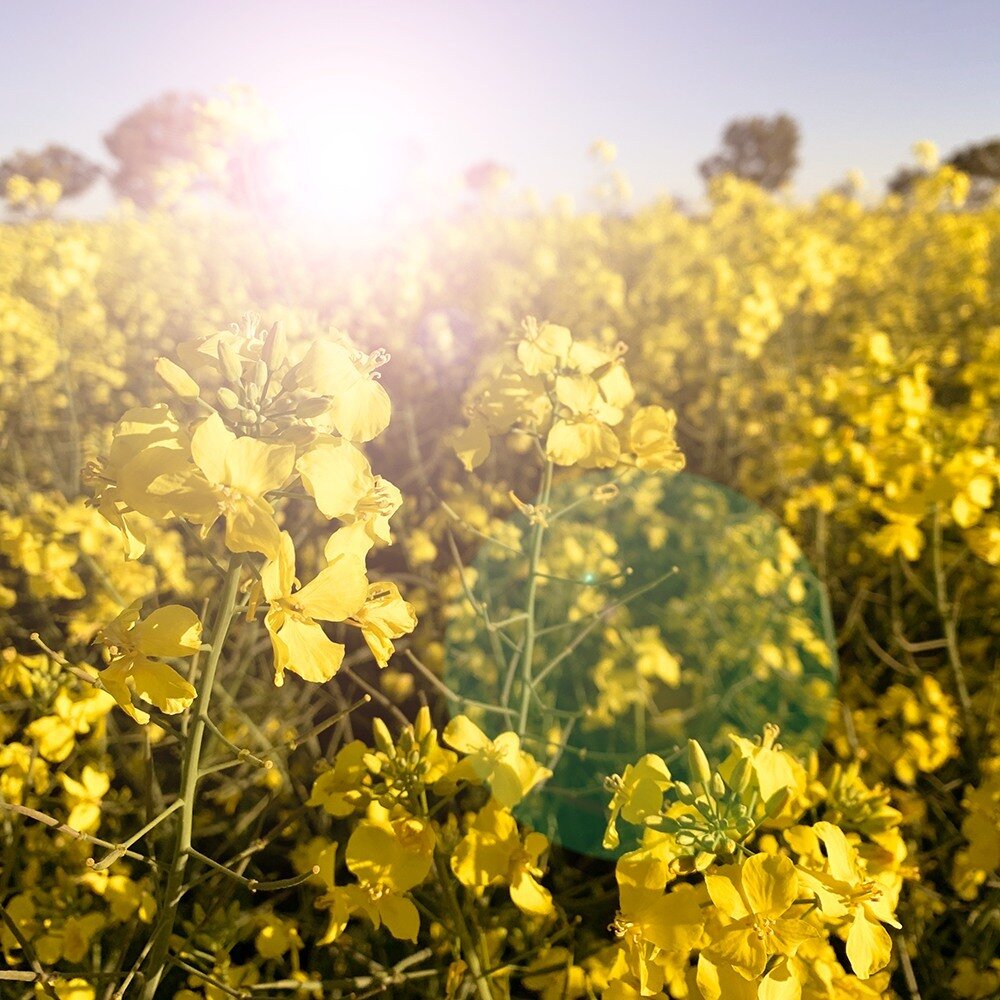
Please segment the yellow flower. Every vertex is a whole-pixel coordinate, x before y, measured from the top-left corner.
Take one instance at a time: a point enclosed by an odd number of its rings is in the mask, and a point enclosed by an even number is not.
[[[633,765],[627,765],[623,775],[610,777],[607,783],[613,795],[610,805],[610,815],[602,845],[609,850],[617,848],[620,842],[616,821],[619,815],[633,825],[641,824],[646,816],[658,814],[662,806],[664,792],[671,784],[670,771],[662,758],[653,754],[646,754]]]
[[[416,626],[417,620],[413,605],[404,601],[395,583],[372,583],[368,589],[368,596],[363,606],[351,617],[351,622],[361,628],[364,639],[380,667],[386,667],[394,651],[392,639],[411,633]]]
[[[388,810],[372,803],[367,817],[358,824],[348,843],[346,859],[348,867],[359,880],[357,884],[336,886],[333,875],[335,844],[319,856],[320,876],[328,890],[316,904],[331,910],[330,924],[319,944],[330,943],[340,936],[352,914],[362,913],[378,928],[384,923],[394,937],[415,942],[419,931],[419,915],[415,905],[404,894],[425,879],[431,867],[436,837],[429,823],[407,815],[391,819]]]
[[[818,936],[818,932],[802,918],[787,914],[798,896],[798,882],[794,865],[781,855],[756,854],[739,865],[727,865],[706,876],[706,884],[712,901],[720,912],[732,921],[703,953],[716,965],[733,964],[746,978],[755,979],[761,975],[773,955],[791,957],[804,940]]]
[[[207,533],[220,516],[226,519],[225,545],[233,553],[258,552],[271,559],[276,558],[280,539],[273,508],[263,495],[285,485],[294,470],[295,450],[294,445],[269,443],[250,437],[238,437],[227,429],[218,414],[214,413],[198,426],[191,438],[191,456],[205,479],[189,476],[170,494],[175,512],[202,526],[203,534]]]
[[[67,825],[84,833],[93,833],[98,829],[101,813],[101,801],[110,788],[110,777],[104,772],[96,769],[88,764],[83,767],[80,780],[73,779],[64,772],[59,775],[70,810]]]
[[[39,717],[25,727],[25,733],[37,743],[38,753],[46,760],[57,763],[66,760],[76,746],[77,738],[90,732],[94,724],[105,717],[115,704],[114,699],[106,692],[92,687],[78,695],[72,695],[64,688],[59,689],[52,705],[52,714]]]
[[[125,412],[115,427],[107,464],[91,463],[85,471],[85,477],[94,487],[101,515],[121,532],[127,559],[137,559],[146,548],[145,532],[134,515],[138,513],[156,519],[164,519],[173,515],[168,494],[190,468],[189,453],[190,441],[165,403],[149,407],[135,407]]]
[[[605,399],[598,381],[589,375],[557,376],[555,383],[556,398],[562,410],[549,432],[546,442],[546,456],[558,465],[579,465],[584,468],[609,468],[617,463],[620,452],[620,443],[613,429],[623,418],[622,410]]]
[[[348,868],[361,882],[385,886],[400,892],[408,890],[423,882],[431,867],[436,838],[432,825],[426,821],[406,814],[393,816],[389,811],[376,803],[372,803],[365,819],[358,823],[347,844],[346,861]]]
[[[667,956],[681,955],[685,958],[701,937],[704,922],[700,892],[687,885],[665,894],[663,884],[635,883],[619,879],[620,908],[610,929],[620,941],[629,971],[638,979],[642,996],[649,996],[664,987],[665,971],[662,959]]]
[[[70,979],[58,978],[50,980],[49,984],[55,992],[59,1000],[95,1000],[96,993],[94,987],[90,985],[82,978],[75,977]],[[51,996],[41,983],[36,983],[35,990],[36,1000],[45,1000]]]
[[[295,924],[272,913],[267,913],[260,918],[262,925],[255,939],[255,946],[258,953],[265,959],[274,959],[279,958],[291,949],[298,950],[302,948],[302,942]]]
[[[120,707],[140,724],[148,723],[150,715],[132,703],[132,693],[167,714],[176,714],[185,710],[196,697],[196,689],[172,668],[151,657],[190,657],[201,647],[202,625],[194,611],[180,606],[168,605],[155,610],[140,622],[141,599],[127,608],[108,626],[98,634],[97,641],[104,646],[111,663],[100,674],[101,684],[115,699]]]
[[[333,816],[342,817],[351,815],[365,796],[364,781],[369,772],[363,760],[369,750],[362,740],[353,740],[338,751],[332,768],[323,772],[316,778],[307,805],[320,806]]]
[[[277,558],[265,565],[261,572],[263,595],[270,605],[265,621],[274,652],[275,682],[279,687],[284,681],[284,672],[289,669],[309,681],[320,683],[329,680],[339,670],[346,648],[327,637],[318,621],[341,622],[356,614],[364,603],[368,592],[368,584],[363,561],[354,556],[340,556],[301,589],[295,590],[295,553],[291,538],[286,531],[279,534]]]
[[[526,373],[530,375],[549,374],[564,366],[573,343],[570,331],[565,327],[546,322],[540,324],[533,318],[529,317],[524,321],[523,328],[524,335],[516,350],[518,360]]]
[[[364,498],[374,489],[375,481],[368,460],[356,446],[341,438],[328,437],[317,441],[297,460],[296,465],[306,492],[314,498],[321,513],[329,519],[353,516]]]
[[[298,382],[300,386],[330,398],[329,415],[338,433],[349,441],[359,443],[369,441],[381,433],[389,424],[391,413],[391,402],[380,382],[377,370],[391,359],[381,348],[370,354],[350,350],[341,344],[318,340],[313,342],[298,368]]]
[[[800,1000],[803,994],[800,981],[787,960],[782,958],[773,963],[762,978],[749,980],[735,967],[713,963],[704,952],[699,956],[696,979],[703,1000]]]
[[[655,471],[678,471],[684,468],[685,460],[676,443],[675,430],[677,418],[675,412],[656,405],[641,408],[635,411],[631,421],[629,433],[630,446],[635,455],[635,462],[639,469]]]
[[[468,887],[481,888],[499,882],[507,884],[514,904],[525,913],[537,916],[545,916],[553,912],[552,896],[538,881],[543,875],[538,861],[550,845],[545,835],[529,831],[522,840],[514,816],[493,799],[479,812],[472,827],[457,845],[451,860],[451,868],[460,881]]]
[[[514,732],[504,732],[492,741],[466,716],[460,715],[450,721],[442,734],[444,742],[467,756],[452,770],[450,777],[454,780],[469,780],[477,783],[488,782],[494,796],[501,805],[511,809],[537,784],[551,776],[551,772],[539,764],[530,754],[521,750],[519,737]]]
[[[823,914],[835,919],[843,918],[851,920],[846,942],[847,955],[854,973],[861,979],[867,979],[888,964],[891,954],[891,939],[881,924],[886,923],[896,928],[900,927],[894,916],[889,895],[876,879],[868,878],[860,866],[857,854],[840,828],[828,822],[814,824],[814,830],[826,849],[828,871],[809,870],[804,873],[810,887],[816,891]]]
[[[776,816],[769,817],[769,824],[779,826],[788,826],[801,814],[803,797],[807,794],[808,777],[802,765],[776,742],[779,732],[778,727],[771,724],[765,724],[763,738],[755,741],[733,735],[729,737],[735,748],[719,770],[726,781],[731,777],[737,763],[743,758],[748,758],[761,803],[767,803],[777,792],[788,791],[788,796],[784,806]]]
[[[70,962],[81,962],[89,951],[92,939],[104,929],[107,921],[103,915],[91,912],[80,916],[70,916],[60,925],[50,924],[43,935],[34,942],[34,948],[39,959],[47,965],[52,965],[64,959]]]

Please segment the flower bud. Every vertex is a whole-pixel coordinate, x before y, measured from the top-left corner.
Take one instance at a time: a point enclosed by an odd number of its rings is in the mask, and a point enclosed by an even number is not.
[[[318,417],[322,415],[329,409],[330,401],[323,397],[314,397],[309,399],[304,400],[296,406],[296,416],[300,419],[310,419]]]
[[[732,790],[738,794],[742,794],[748,786],[752,776],[752,766],[749,758],[743,757],[738,761],[733,770],[729,780],[729,785]]]
[[[262,359],[272,371],[280,367],[286,356],[287,342],[280,321],[276,321],[265,337],[262,352]]]
[[[432,728],[430,711],[427,705],[423,705],[417,712],[414,723],[414,732],[418,741],[423,742],[430,733]]]
[[[373,721],[373,737],[377,748],[391,758],[395,757],[395,749],[391,735],[387,727],[382,719],[376,717]]]
[[[706,786],[711,782],[712,776],[711,766],[703,749],[698,741],[689,738],[688,743],[688,761],[691,777]]]
[[[238,382],[242,376],[242,363],[235,349],[229,344],[224,341],[220,341],[218,345],[218,356],[223,373],[230,382]]]
[[[239,398],[231,388],[223,386],[217,391],[217,399],[220,405],[227,409],[232,410],[238,409],[240,405]]]
[[[773,819],[780,814],[787,804],[791,797],[791,791],[787,786],[778,790],[769,797],[764,806],[765,814],[769,819]]]
[[[200,394],[200,387],[187,372],[168,358],[162,357],[156,360],[155,371],[159,378],[177,395],[183,399],[193,400],[198,398]]]
[[[695,796],[692,790],[688,784],[682,781],[676,781],[674,787],[677,797],[683,803],[689,805],[695,801]]]

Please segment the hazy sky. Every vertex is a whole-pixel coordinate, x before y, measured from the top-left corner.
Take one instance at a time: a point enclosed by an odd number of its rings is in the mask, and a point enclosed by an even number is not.
[[[142,102],[168,89],[210,90],[231,81],[249,82],[292,127],[368,118],[425,149],[427,170],[446,176],[478,160],[493,159],[513,169],[517,181],[546,195],[584,192],[595,176],[585,150],[595,137],[612,140],[640,198],[665,190],[691,196],[702,190],[694,165],[716,147],[721,126],[733,116],[786,111],[799,120],[803,135],[798,190],[808,195],[857,167],[878,186],[908,155],[913,140],[933,138],[944,151],[1000,132],[1000,2],[707,2],[448,2],[243,2],[38,0],[6,7],[4,56],[0,64],[0,154],[57,140],[103,160],[100,135]]]

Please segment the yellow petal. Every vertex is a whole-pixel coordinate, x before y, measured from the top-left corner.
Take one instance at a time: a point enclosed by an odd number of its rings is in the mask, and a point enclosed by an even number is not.
[[[273,509],[264,499],[241,497],[235,501],[226,515],[226,547],[232,553],[258,552],[270,559],[276,558],[281,544],[280,531],[274,518]]]
[[[354,515],[358,505],[374,487],[375,481],[368,461],[358,448],[343,439],[333,439],[315,445],[297,460],[296,468],[301,476],[304,488],[314,499],[319,510],[328,518],[341,518]]]
[[[270,602],[290,596],[294,587],[295,573],[295,553],[293,543],[289,532],[281,532],[277,558],[271,560],[264,565],[261,571],[261,581],[264,597]]]
[[[197,696],[196,689],[170,666],[139,656],[134,659],[130,673],[130,684],[142,700],[155,706],[167,714],[177,714],[185,710]]]
[[[316,622],[309,620],[300,620],[287,615],[279,615],[283,620],[278,628],[273,627],[275,616],[270,611],[266,619],[275,653],[275,666],[279,682],[285,670],[291,670],[308,681],[319,683],[327,681],[337,673],[345,655],[345,648],[343,644],[333,642]]]
[[[127,663],[122,660],[112,664],[100,673],[100,681],[107,692],[112,695],[120,707],[139,724],[144,725],[150,721],[150,714],[133,705],[128,680],[129,672]]]
[[[361,443],[369,441],[384,431],[390,422],[391,412],[390,398],[378,380],[365,377],[334,398],[330,411],[334,425],[339,433],[349,441]]]
[[[747,917],[749,913],[745,902],[739,890],[740,880],[739,866],[734,865],[720,867],[714,874],[705,875],[705,881],[711,900],[720,911],[732,919],[737,920]]]
[[[293,471],[295,460],[295,445],[267,443],[251,437],[239,437],[232,441],[225,454],[224,471],[224,482],[250,496],[259,497],[270,491],[280,489],[287,482]]]
[[[442,735],[442,739],[446,744],[463,753],[474,753],[489,746],[490,742],[482,730],[467,717],[460,714],[448,722]]]
[[[364,562],[356,557],[342,556],[331,563],[294,595],[296,601],[310,617],[321,620],[337,622],[345,620],[359,611],[365,603],[369,589]]]
[[[155,610],[135,626],[131,634],[132,640],[147,656],[184,657],[193,655],[200,648],[202,640],[202,624],[195,612],[188,608],[176,605],[168,605]]]
[[[220,484],[225,482],[225,465],[226,455],[230,445],[236,440],[236,435],[227,429],[220,415],[214,412],[200,423],[193,433],[191,441],[191,454],[195,463],[211,484]]]
[[[757,915],[772,918],[779,917],[791,906],[797,895],[797,880],[794,866],[789,859],[780,855],[756,854],[741,865],[740,876],[744,896],[752,912]]]
[[[486,425],[480,421],[474,419],[468,426],[453,433],[447,438],[448,445],[453,448],[466,470],[471,471],[480,465],[485,461],[491,451],[491,440]]]
[[[415,943],[419,932],[419,914],[413,902],[404,897],[391,894],[381,900],[380,913],[386,926],[394,937],[400,940],[408,940]]]
[[[538,916],[544,916],[553,912],[552,897],[548,890],[539,884],[531,874],[521,869],[516,872],[510,886],[511,899],[519,909],[526,913]]]
[[[881,924],[872,922],[865,918],[863,909],[859,906],[848,934],[846,946],[847,955],[854,973],[861,979],[867,979],[875,972],[879,971],[888,964],[891,953],[891,939]]]

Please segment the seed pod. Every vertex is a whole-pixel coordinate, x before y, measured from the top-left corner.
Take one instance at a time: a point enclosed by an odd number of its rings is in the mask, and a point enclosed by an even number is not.
[[[712,778],[712,770],[705,752],[698,741],[689,738],[688,743],[688,760],[691,777],[707,787]]]

